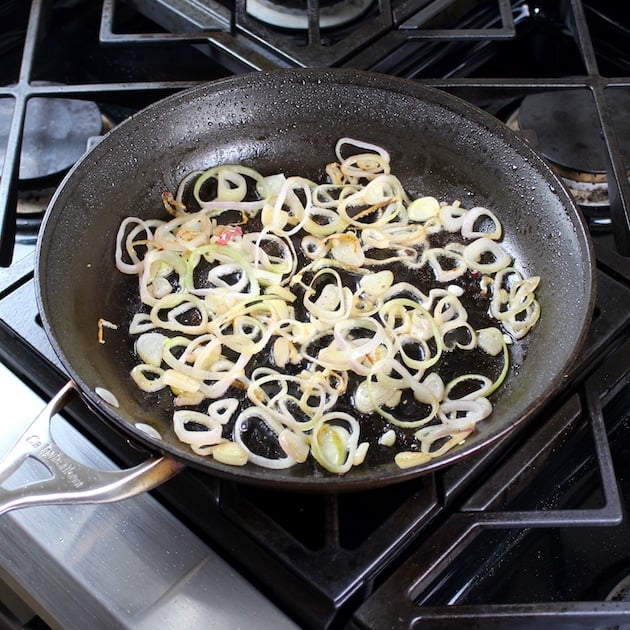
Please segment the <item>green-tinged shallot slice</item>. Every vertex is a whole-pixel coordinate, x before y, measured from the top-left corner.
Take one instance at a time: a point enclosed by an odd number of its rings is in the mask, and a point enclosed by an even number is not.
[[[193,393],[198,392],[201,387],[201,382],[197,379],[189,375],[173,369],[166,369],[162,376],[162,382],[167,386],[171,387],[174,393],[188,392]]]
[[[212,448],[210,453],[215,460],[220,463],[231,466],[244,466],[248,461],[248,452],[239,445],[231,441],[226,441],[218,444]]]
[[[168,338],[164,334],[156,332],[147,332],[140,335],[136,341],[135,350],[139,358],[145,363],[154,366],[160,366],[162,363],[162,358],[164,346]]]
[[[493,385],[492,379],[484,375],[478,374],[465,374],[459,376],[448,382],[445,386],[445,396],[448,401],[455,400],[473,400],[482,397],[487,397]],[[442,410],[444,410],[445,400],[442,404]]]
[[[438,362],[444,349],[442,337],[436,322],[432,315],[418,303],[406,298],[395,298],[385,303],[379,312],[380,317],[383,322],[385,329],[395,335],[395,347],[404,354],[409,367],[416,370],[425,370]],[[422,356],[417,359],[406,353],[402,343],[413,339],[418,340],[418,349],[422,348]],[[427,342],[431,341],[435,347],[432,351]]]
[[[400,356],[400,359],[407,368],[416,372],[421,373],[436,363],[436,356],[432,351],[428,342],[424,339],[412,334],[401,334],[396,337],[394,348]]]
[[[515,314],[508,318],[503,320],[502,323],[506,331],[510,334],[513,339],[521,339],[526,335],[537,322],[540,317],[541,309],[539,302],[533,299],[526,307],[521,309]]]
[[[488,392],[488,396],[490,395],[502,385],[508,373],[510,365],[510,357],[507,343],[505,343],[503,349],[503,367],[499,375],[496,379],[493,385]]]
[[[319,418],[316,422],[311,435],[311,453],[318,463],[329,472],[340,474],[347,472],[353,466],[353,460],[358,444],[360,429],[358,422],[353,416],[343,412],[331,412]]]
[[[433,312],[433,316],[442,338],[445,350],[451,350],[457,348],[468,350],[475,348],[477,343],[477,337],[472,327],[468,322],[468,313],[455,293],[447,290],[441,298],[436,302]]]
[[[468,322],[457,320],[443,324],[440,328],[440,332],[442,336],[445,350],[450,351],[456,348],[467,350],[471,350],[475,348],[477,344],[477,337],[473,328]]]
[[[405,469],[423,465],[429,462],[433,459],[432,455],[427,452],[415,451],[402,451],[395,454],[394,460],[398,467],[402,469]]]

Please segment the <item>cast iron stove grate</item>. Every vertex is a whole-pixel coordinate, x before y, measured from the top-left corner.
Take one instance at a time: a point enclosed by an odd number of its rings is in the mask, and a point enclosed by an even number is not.
[[[281,2],[274,0],[237,0],[230,2],[210,0],[200,3],[193,0],[125,0],[105,0],[106,16],[101,35],[108,42],[151,39],[155,41],[186,37],[207,44],[207,53],[237,72],[244,70],[267,70],[275,67],[308,66],[349,66],[364,69],[394,52],[402,45],[411,41],[432,38],[447,40],[505,39],[515,36],[514,18],[509,0],[498,0],[473,21],[459,21],[466,13],[467,5],[451,0],[340,0],[335,1],[315,0]],[[116,25],[116,11],[125,6],[132,7],[164,28],[168,33],[126,33]]]

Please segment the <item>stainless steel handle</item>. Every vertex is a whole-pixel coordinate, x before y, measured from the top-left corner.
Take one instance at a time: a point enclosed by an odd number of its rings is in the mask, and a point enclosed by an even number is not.
[[[10,450],[4,455],[0,464],[0,485],[9,479],[27,458],[33,458],[45,466],[51,474],[49,478],[29,483],[19,487],[8,489],[0,487],[0,514],[19,508],[30,506],[57,504],[104,503],[117,501],[132,497],[154,488],[178,473],[185,465],[165,456],[155,456],[130,469],[110,471],[96,470],[77,461],[61,449],[54,441],[51,434],[51,418],[61,410],[68,400],[76,391],[76,385],[69,381],[25,430]]]

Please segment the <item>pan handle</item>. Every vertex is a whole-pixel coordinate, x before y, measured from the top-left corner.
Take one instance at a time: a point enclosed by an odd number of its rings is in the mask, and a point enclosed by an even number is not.
[[[30,506],[57,504],[104,503],[113,502],[138,495],[159,485],[178,473],[185,465],[165,456],[155,456],[136,466],[125,470],[106,471],[94,469],[75,460],[62,450],[52,438],[50,427],[51,418],[62,409],[70,396],[76,392],[76,385],[71,380],[56,395],[26,429],[0,463],[0,484],[4,483],[21,465],[28,457],[33,458],[45,466],[52,475],[48,479],[28,483],[20,487],[8,489],[0,487],[0,515],[14,509]]]

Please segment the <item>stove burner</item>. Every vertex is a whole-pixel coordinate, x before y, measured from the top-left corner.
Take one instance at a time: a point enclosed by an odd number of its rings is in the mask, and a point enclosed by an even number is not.
[[[601,128],[594,102],[589,90],[585,89],[576,89],[545,92],[526,96],[520,107],[518,120],[520,129],[535,133],[537,148],[553,163],[570,171],[592,173],[605,173],[606,167],[604,147],[600,135]],[[611,114],[616,123],[616,131],[621,148],[627,158],[630,168],[630,122],[626,114],[630,109],[630,91],[610,89],[606,91],[606,99]]]
[[[610,218],[601,211],[609,206],[605,151],[600,132],[601,127],[593,99],[589,91],[584,89],[544,92],[527,96],[507,122],[511,128],[520,131],[547,160],[558,176],[562,178],[578,204],[583,208],[591,209],[591,218],[599,226],[610,225]],[[630,175],[630,126],[627,114],[630,109],[630,92],[621,90],[610,90],[606,95],[607,103],[616,125],[615,129],[622,152],[626,155]]]
[[[246,0],[246,10],[249,15],[269,25],[289,29],[299,29],[306,30],[308,26],[308,0],[290,0],[281,2],[277,0]],[[343,25],[359,17],[372,4],[374,0],[319,0],[319,28],[331,28]]]
[[[98,106],[92,102],[73,99],[50,97],[33,97],[27,104],[20,162],[19,177],[21,184],[38,188],[45,182],[53,178],[59,178],[85,153],[89,138],[103,133],[103,120]],[[13,105],[10,99],[1,99],[0,104],[0,163],[4,160],[13,111]]]

